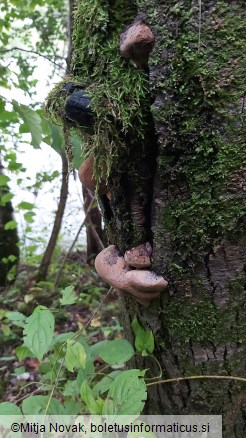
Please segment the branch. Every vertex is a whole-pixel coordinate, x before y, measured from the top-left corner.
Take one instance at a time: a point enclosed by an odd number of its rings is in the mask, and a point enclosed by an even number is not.
[[[80,233],[85,225],[89,214],[95,200],[96,199],[95,196],[91,199],[91,201],[89,205],[84,219],[78,230],[76,235],[65,257],[64,258],[56,277],[55,281],[54,282],[54,288],[58,285],[61,274],[63,270],[64,266],[74,247],[74,246],[76,243]]]
[[[10,49],[8,49],[0,50],[0,53],[5,53],[10,52],[15,50],[22,51],[26,53],[31,53],[44,58],[56,66],[57,67],[66,70],[66,68],[62,66],[63,65],[57,63],[51,59],[47,56],[42,54],[37,51],[24,49],[19,47],[14,47]],[[62,57],[58,56],[56,58],[63,59]]]

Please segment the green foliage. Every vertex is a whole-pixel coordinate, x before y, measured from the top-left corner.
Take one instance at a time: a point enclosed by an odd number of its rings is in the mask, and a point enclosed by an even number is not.
[[[111,167],[117,165],[117,160],[122,160],[127,149],[126,145],[121,134],[133,133],[136,138],[141,139],[148,121],[145,114],[149,105],[148,88],[148,79],[144,71],[130,67],[129,63],[123,60],[119,52],[119,37],[125,26],[135,18],[136,8],[134,2],[130,5],[128,1],[116,2],[106,8],[104,1],[78,0],[74,18],[72,70],[72,75],[56,85],[48,96],[46,109],[54,123],[63,124],[69,129],[70,126],[64,115],[64,108],[67,94],[61,92],[65,82],[70,81],[86,85],[86,89],[91,99],[91,107],[96,116],[96,125],[94,131],[89,133],[84,129],[78,129],[83,138],[86,155],[93,153],[95,158],[94,172],[96,177],[100,182],[106,164],[108,175]]]
[[[131,324],[131,326],[134,332],[135,336],[135,346],[137,351],[141,352],[142,356],[147,356],[148,354],[152,354],[154,350],[154,337],[152,331],[149,330],[147,331],[142,328],[138,322],[136,317],[135,317]]]
[[[54,332],[54,318],[51,312],[44,306],[37,306],[32,315],[26,320],[24,331],[24,345],[29,348],[32,353],[41,361],[45,353],[48,351],[51,344]]]
[[[198,48],[199,36],[197,30],[197,11],[188,4],[178,0],[174,9],[167,5],[169,20],[157,29],[161,39],[156,45],[153,58],[156,63],[162,63],[161,56],[164,45],[170,55],[166,69],[165,77],[161,76],[155,84],[155,94],[159,90],[163,98],[163,104],[153,108],[155,120],[160,122],[167,133],[161,140],[160,156],[158,160],[163,182],[163,187],[167,187],[170,181],[170,176],[175,173],[178,187],[182,184],[182,195],[174,196],[169,205],[161,213],[161,223],[164,230],[173,236],[173,247],[179,248],[181,257],[187,259],[209,251],[222,238],[233,239],[234,235],[238,236],[245,225],[246,212],[243,192],[236,184],[243,184],[246,158],[245,129],[245,115],[240,109],[242,96],[246,85],[245,78],[246,58],[244,49],[245,45],[245,34],[242,30],[246,24],[246,15],[243,1],[232,4],[223,1],[217,2],[211,13],[202,15],[200,43]],[[157,11],[153,2],[148,12],[150,17]],[[183,23],[176,31],[169,22]]]
[[[78,369],[79,368],[85,369],[86,359],[86,354],[84,349],[82,345],[78,342],[76,342],[72,340],[68,340],[67,343],[67,348],[65,357],[65,361],[64,363],[69,372],[74,372],[74,368]]]
[[[131,370],[125,371],[116,377],[109,390],[108,395],[104,404],[102,414],[107,415],[139,415],[143,408],[145,402],[147,398],[147,390],[146,385],[143,378],[146,371],[141,371],[137,369],[133,369]]]

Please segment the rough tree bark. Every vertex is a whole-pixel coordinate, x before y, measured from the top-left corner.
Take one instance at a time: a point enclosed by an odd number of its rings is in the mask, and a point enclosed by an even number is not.
[[[135,314],[143,326],[153,331],[155,338],[155,355],[159,362],[165,378],[197,375],[246,376],[246,317],[245,313],[246,293],[246,230],[245,185],[246,163],[244,104],[246,62],[244,53],[246,16],[245,1],[185,0],[138,0],[134,2],[113,0],[77,0],[73,44],[72,77],[79,83],[83,83],[92,97],[91,106],[96,115],[97,127],[89,140],[85,129],[80,130],[87,140],[87,147],[95,158],[95,173],[100,175],[100,164],[107,162],[109,172],[108,185],[110,197],[102,196],[101,200],[109,243],[116,245],[121,253],[148,239],[153,245],[152,269],[169,280],[169,289],[147,309],[130,299],[122,297],[122,318],[127,337],[132,340],[130,324]],[[153,385],[149,391],[146,414],[223,414],[224,438],[241,438],[245,437],[246,395],[245,386],[232,380],[186,380],[177,384]],[[119,36],[140,12],[157,38],[148,66],[137,68],[119,57]],[[160,372],[151,360],[138,360],[135,365],[150,369],[154,376]]]
[[[127,329],[135,311],[142,324],[154,332],[156,345],[155,354],[162,367],[164,378],[197,375],[246,376],[246,317],[245,313],[246,293],[246,227],[245,223],[246,165],[246,156],[244,112],[245,74],[245,36],[246,10],[244,1],[222,2],[202,1],[200,14],[198,1],[152,1],[138,1],[139,8],[147,13],[149,23],[156,36],[156,43],[150,59],[150,86],[154,102],[152,111],[158,136],[159,152],[152,207],[153,255],[153,269],[169,280],[169,293],[163,295],[160,301],[145,309],[126,304],[125,310],[126,320],[124,325]],[[155,414],[223,414],[224,438],[243,438],[246,433],[246,387],[233,381],[187,381],[176,384],[152,386],[145,412]],[[145,367],[151,364],[139,362],[138,366]]]

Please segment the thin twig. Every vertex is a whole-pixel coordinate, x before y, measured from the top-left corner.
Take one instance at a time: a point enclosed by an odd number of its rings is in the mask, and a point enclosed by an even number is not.
[[[57,63],[51,59],[47,56],[42,54],[37,51],[33,50],[29,50],[18,47],[14,47],[10,49],[8,49],[0,50],[0,53],[5,53],[10,52],[15,50],[20,51],[26,52],[27,53],[31,53],[36,55],[42,57],[50,62],[56,66],[57,67],[66,70],[66,68],[62,66],[63,65]],[[58,56],[56,58],[63,59],[62,57]]]
[[[95,196],[93,196],[89,205],[84,219],[81,225],[80,226],[78,231],[69,249],[64,258],[60,268],[58,272],[54,283],[54,287],[56,287],[59,281],[60,276],[63,270],[65,264],[73,249],[82,230],[86,223],[87,219],[88,216],[95,200]]]

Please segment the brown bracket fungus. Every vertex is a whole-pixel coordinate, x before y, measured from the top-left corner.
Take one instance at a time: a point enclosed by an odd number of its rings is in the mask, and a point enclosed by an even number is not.
[[[131,294],[136,300],[142,304],[147,305],[153,300],[159,297],[161,292],[165,290],[168,284],[166,280],[161,276],[157,275],[155,272],[148,270],[136,270],[138,269],[131,270],[130,266],[126,263],[124,257],[120,256],[118,251],[114,244],[102,250],[95,260],[95,267],[98,274],[115,288],[121,292]]]
[[[120,50],[121,56],[127,59],[130,59],[136,67],[141,68],[147,65],[150,53],[153,47],[155,39],[153,34],[151,30],[145,23],[143,19],[137,18],[133,24],[126,30],[121,34],[120,39]]]
[[[132,267],[139,269],[147,268],[151,266],[151,260],[150,258],[152,253],[152,249],[150,244],[151,243],[148,242],[141,244],[125,252],[124,258],[126,263]]]
[[[81,165],[78,171],[78,175],[82,185],[93,192],[97,191],[96,190],[96,180],[93,174],[94,164],[94,159],[93,155],[90,155]],[[105,180],[102,180],[99,184],[98,190],[98,194],[103,195],[101,194],[106,194],[108,193],[108,189]]]

